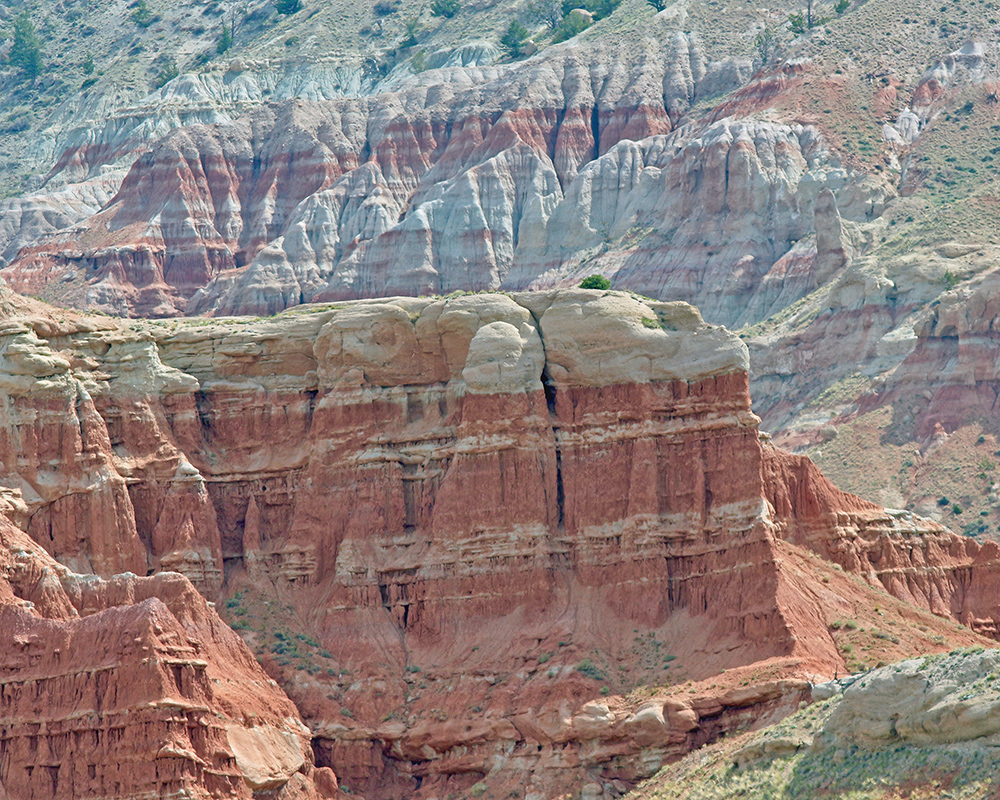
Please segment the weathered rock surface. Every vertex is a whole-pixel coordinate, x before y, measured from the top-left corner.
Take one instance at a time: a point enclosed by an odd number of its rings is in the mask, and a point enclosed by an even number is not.
[[[715,744],[667,769],[629,797],[638,800],[658,798],[723,798],[791,793],[809,797],[832,793],[872,800],[905,794],[911,797],[939,797],[943,791],[965,800],[993,796],[995,783],[994,753],[1000,722],[996,681],[1000,652],[976,647],[895,663],[851,677],[812,687],[815,702],[767,729]]]
[[[853,5],[814,35],[782,39],[768,58],[749,45],[763,22],[753,7],[676,3],[660,14],[632,0],[570,42],[552,45],[541,27],[531,33],[541,50],[530,59],[501,64],[499,5],[479,1],[458,18],[423,28],[418,51],[397,43],[405,14],[368,19],[369,8],[342,8],[339,0],[278,22],[264,0],[244,4],[235,50],[217,58],[211,26],[186,19],[187,12],[149,0],[161,19],[148,30],[106,24],[108,9],[98,9],[81,32],[54,0],[49,33],[63,42],[59,70],[76,70],[71,53],[114,54],[91,82],[39,87],[45,96],[31,115],[4,111],[0,139],[17,123],[38,125],[15,136],[31,142],[26,153],[3,144],[4,175],[31,172],[23,193],[0,204],[0,243],[7,279],[21,291],[79,307],[98,307],[115,314],[271,313],[300,303],[382,295],[574,285],[587,272],[602,272],[618,287],[697,304],[709,322],[748,327],[758,412],[782,446],[805,448],[833,435],[878,393],[913,347],[935,301],[951,306],[948,292],[995,269],[991,140],[1000,52],[988,17],[971,13],[955,24],[893,24],[901,18],[935,19],[932,6],[888,0]],[[938,423],[948,432],[976,424],[991,396],[988,381],[971,391],[949,367],[893,395],[901,429],[892,434],[920,448]],[[933,499],[899,481],[871,495],[925,514]],[[181,68],[179,76],[151,93],[148,81],[169,53]],[[827,405],[823,393],[858,374],[865,384],[854,395]],[[1000,524],[1000,501],[988,503],[991,536]],[[796,8],[790,0],[769,10],[780,20]],[[988,353],[978,351],[976,369],[989,372]]]
[[[255,790],[270,789],[280,798],[342,797],[332,771],[313,768],[309,734],[292,703],[266,675],[241,640],[218,617],[182,575],[165,572],[144,579],[127,572],[108,579],[76,574],[52,559],[39,545],[0,516],[0,744],[0,792],[13,800],[24,798],[147,797],[250,798]]]
[[[615,284],[656,296],[696,303],[711,321],[735,326],[758,321],[803,296],[842,267],[847,258],[839,237],[839,218],[863,223],[880,213],[893,188],[843,164],[814,125],[733,117],[676,127],[695,97],[736,89],[750,74],[750,64],[730,56],[711,62],[693,35],[660,33],[626,45],[600,42],[551,48],[545,58],[499,68],[466,67],[351,101],[295,101],[212,118],[206,106],[204,124],[188,113],[179,127],[139,154],[114,196],[96,213],[74,213],[74,226],[61,231],[10,232],[24,246],[1,274],[15,289],[122,314],[166,317],[183,313],[270,314],[303,302],[574,284],[581,269],[615,275]],[[129,140],[118,121],[98,137],[119,142],[92,149],[81,144],[60,160],[54,174],[89,184],[104,158],[119,163]],[[207,76],[173,88],[207,98],[226,93]],[[818,235],[792,262],[781,262],[794,243]]]
[[[878,748],[904,743],[922,746],[977,741],[982,746],[990,746],[1000,730],[1000,695],[993,676],[1000,664],[1000,652],[992,650],[910,660],[866,674],[846,688],[816,743],[818,747],[836,747],[840,746]]]
[[[639,684],[705,678],[775,658],[775,681],[846,669],[828,629],[828,609],[872,606],[870,586],[838,577],[817,593],[809,549],[911,602],[994,632],[999,613],[989,598],[998,556],[929,523],[892,514],[835,490],[808,463],[761,445],[747,390],[747,349],[688,305],[640,300],[621,292],[572,291],[389,299],[304,307],[271,319],[121,323],[98,317],[9,316],[2,338],[6,452],[31,455],[4,462],[3,499],[13,518],[63,563],[109,575],[122,569],[182,572],[208,597],[225,599],[224,610],[312,726],[318,762],[335,767],[345,784],[372,797],[425,796],[467,790],[480,779],[544,792],[580,787],[586,773],[631,784],[669,760],[763,713],[778,715],[798,703],[801,684],[714,700],[703,708],[664,699],[662,707],[598,700],[601,687],[622,696]],[[271,787],[277,767],[253,764],[266,751],[286,770],[298,764],[286,735],[235,733],[227,740],[251,787]],[[926,614],[922,625],[946,642],[962,635]],[[934,643],[901,642],[899,656]],[[75,534],[89,518],[98,520],[86,539]]]

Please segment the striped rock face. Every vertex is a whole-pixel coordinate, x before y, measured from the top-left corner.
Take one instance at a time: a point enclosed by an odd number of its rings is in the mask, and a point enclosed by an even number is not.
[[[144,626],[147,614],[198,614],[229,649],[183,656],[202,709],[261,678],[248,652],[193,589],[213,602],[295,704],[311,730],[314,756],[353,790],[374,798],[463,792],[482,780],[506,791],[529,785],[538,796],[579,789],[596,775],[609,786],[628,786],[694,747],[759,718],[781,716],[807,696],[805,678],[849,669],[827,626],[835,618],[870,614],[875,606],[914,617],[924,633],[880,639],[886,659],[978,638],[926,612],[951,616],[991,634],[999,617],[990,600],[997,555],[932,523],[840,493],[806,459],[778,452],[759,435],[748,392],[746,346],[683,302],[661,303],[618,292],[564,291],[362,301],[308,306],[270,318],[124,323],[100,317],[74,317],[11,301],[1,337],[3,512],[32,539],[48,567],[66,630],[82,624],[100,647],[73,650],[73,664],[127,663],[116,638],[95,626],[120,614]],[[253,701],[271,710],[213,735],[228,767],[211,766],[256,791],[289,786],[332,793],[335,781],[295,748],[296,711],[273,686]],[[68,569],[99,574],[123,590],[113,597],[66,588]],[[211,762],[197,747],[170,739],[168,728],[149,728],[149,741]],[[40,626],[16,598],[40,601],[17,591],[6,612]],[[214,793],[202,771],[179,786]],[[11,711],[4,724],[21,736],[26,711]],[[153,703],[172,671],[132,704]],[[122,780],[110,794],[140,791]],[[134,669],[161,673],[140,657]],[[124,570],[153,578],[111,578]],[[229,665],[237,653],[248,678]],[[168,647],[150,633],[149,648]]]
[[[0,516],[0,638],[4,643],[0,697],[0,729],[4,752],[0,768],[0,785],[10,798],[150,797],[249,798],[258,790],[272,790],[278,798],[342,798],[331,770],[314,768],[308,733],[294,706],[256,662],[242,641],[224,624],[183,575],[165,572],[148,578],[126,573],[107,579],[71,572],[5,519]]]

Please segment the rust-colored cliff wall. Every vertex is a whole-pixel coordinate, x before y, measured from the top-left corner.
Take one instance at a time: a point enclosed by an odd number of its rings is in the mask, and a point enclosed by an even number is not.
[[[838,578],[817,593],[809,550],[919,606],[994,631],[996,615],[985,600],[995,557],[930,522],[896,515],[833,489],[809,462],[762,446],[748,395],[746,349],[734,335],[705,323],[687,304],[645,301],[622,293],[580,291],[394,299],[312,307],[270,319],[128,324],[97,318],[11,322],[1,337],[5,452],[0,495],[6,513],[63,563],[83,572],[181,572],[219,608],[293,700],[310,727],[318,764],[334,767],[345,785],[372,798],[421,797],[465,791],[482,779],[544,797],[590,780],[632,782],[737,724],[792,708],[803,696],[802,678],[848,668],[830,632],[827,608],[860,608],[873,589]],[[640,708],[641,686],[673,685],[771,663],[770,678],[799,680],[728,697],[736,683],[691,701],[660,698]],[[174,685],[141,658],[135,665],[110,644],[97,650],[153,701]],[[150,599],[130,596],[131,608],[106,611],[145,626]],[[206,709],[213,686],[194,671],[186,684]],[[899,653],[926,646],[906,638]],[[944,629],[927,615],[924,630]]]
[[[183,576],[167,572],[146,579],[123,573],[110,580],[74,574],[46,554],[35,542],[0,517],[0,764],[0,789],[10,798],[158,797],[247,798],[264,789],[288,800],[340,796],[332,771],[313,768],[308,732],[291,703],[261,669],[243,643],[208,606]]]

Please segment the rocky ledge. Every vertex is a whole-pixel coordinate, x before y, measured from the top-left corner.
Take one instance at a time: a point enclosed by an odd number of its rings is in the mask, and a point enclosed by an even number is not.
[[[998,678],[1000,652],[976,647],[933,656],[906,660],[845,679],[812,687],[812,699],[817,701],[773,727],[714,746],[670,768],[630,796],[630,800],[698,800],[789,795],[804,797],[848,795],[864,800],[903,796],[915,798],[950,797],[965,800],[995,796],[995,750],[1000,727]]]

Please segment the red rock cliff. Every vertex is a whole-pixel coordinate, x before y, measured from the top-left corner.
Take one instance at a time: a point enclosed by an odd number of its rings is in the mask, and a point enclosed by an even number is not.
[[[142,579],[127,573],[109,580],[74,574],[46,554],[38,545],[0,516],[0,754],[0,790],[9,798],[159,797],[248,798],[264,790],[286,799],[340,796],[332,771],[313,768],[308,732],[293,705],[261,669],[243,643],[206,604],[185,578],[173,572]]]
[[[10,327],[2,341],[11,386],[5,437],[33,431],[33,401],[52,408],[55,431],[36,438],[31,463],[56,465],[50,478],[5,459],[3,499],[11,514],[60,560],[108,575],[127,567],[178,570],[210,598],[224,600],[224,612],[289,694],[311,727],[319,763],[334,766],[346,785],[373,798],[463,792],[481,779],[524,787],[539,797],[579,786],[587,774],[630,783],[744,718],[738,709],[764,702],[780,708],[785,689],[700,707],[661,701],[660,715],[601,705],[596,696],[703,677],[775,658],[799,675],[844,670],[823,606],[870,590],[835,582],[823,601],[813,596],[805,552],[808,548],[929,609],[993,622],[993,611],[970,608],[969,574],[986,587],[994,562],[946,530],[894,516],[831,488],[808,464],[761,447],[747,389],[747,354],[743,343],[684,304],[645,302],[624,294],[578,291],[395,299],[306,308],[277,318],[133,324],[76,320]],[[72,535],[71,514],[108,514],[87,541]],[[801,685],[786,688],[796,704]]]

